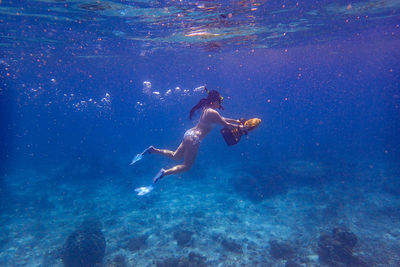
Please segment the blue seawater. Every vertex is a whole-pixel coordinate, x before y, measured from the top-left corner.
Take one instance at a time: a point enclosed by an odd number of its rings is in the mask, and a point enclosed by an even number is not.
[[[400,9],[399,0],[311,1],[220,1],[44,0],[26,1],[0,0],[0,110],[1,114],[0,215],[0,266],[400,266]],[[222,116],[229,118],[262,118],[262,124],[234,146],[227,146],[217,127],[201,142],[195,165],[187,172],[161,179],[149,194],[137,196],[134,188],[149,185],[159,169],[173,167],[177,162],[158,155],[147,154],[133,165],[129,165],[133,157],[149,146],[173,150],[178,147],[186,130],[197,124],[199,114],[189,121],[189,111],[206,93],[201,88],[205,85],[223,96]]]

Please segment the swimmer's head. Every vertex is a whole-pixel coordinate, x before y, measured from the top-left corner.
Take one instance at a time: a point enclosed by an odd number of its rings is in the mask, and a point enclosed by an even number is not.
[[[224,109],[222,105],[223,99],[223,98],[218,91],[214,90],[209,91],[205,86],[205,90],[207,93],[207,98],[204,98],[199,101],[198,104],[193,107],[190,112],[190,118],[191,120],[193,116],[195,112],[195,111],[201,108],[208,106],[213,106],[215,103],[216,108],[223,109]]]
[[[221,109],[225,109],[222,107],[223,99],[223,98],[218,91],[214,90],[209,91],[205,86],[205,91],[206,91],[208,95],[207,98],[209,100],[210,104],[213,103],[217,103],[219,104],[218,108]]]

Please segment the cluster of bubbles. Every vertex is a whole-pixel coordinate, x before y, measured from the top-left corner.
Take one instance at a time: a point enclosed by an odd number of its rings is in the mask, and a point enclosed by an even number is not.
[[[162,103],[168,103],[168,99],[174,99],[174,103],[185,97],[187,97],[197,93],[204,93],[205,89],[204,85],[199,86],[191,90],[187,89],[183,89],[178,86],[173,89],[168,89],[164,91],[160,91],[153,88],[151,81],[144,81],[143,83],[142,92],[146,97],[150,97],[151,99],[158,100],[157,102]],[[139,112],[143,111],[145,103],[141,101],[136,101],[135,109]]]
[[[73,108],[78,111],[94,110],[105,111],[110,111],[111,109],[111,97],[109,93],[106,93],[104,97],[99,100],[98,101],[92,98],[90,98],[86,100],[81,100],[72,104]],[[73,94],[64,94],[64,97],[69,101],[76,101],[75,99],[75,95]]]
[[[100,99],[89,98],[87,99],[80,99],[76,94],[72,93],[64,93],[58,88],[56,79],[51,77],[50,83],[45,85],[40,83],[35,86],[30,86],[24,83],[21,85],[23,94],[26,100],[30,102],[34,101],[38,103],[39,99],[44,100],[44,104],[47,108],[52,105],[56,105],[60,103],[60,101],[72,106],[75,111],[81,111],[94,110],[103,113],[111,111],[111,97],[109,93],[105,93],[104,97]]]
[[[26,98],[29,102],[40,98],[46,101],[45,106],[56,105],[61,101],[68,106],[72,107],[74,111],[83,112],[91,111],[102,114],[110,114],[112,109],[111,96],[108,92],[101,98],[83,97],[73,93],[63,93],[58,87],[58,83],[55,78],[49,78],[50,83],[45,85],[41,84],[33,87],[25,84],[22,84],[23,91]],[[152,83],[149,81],[144,81],[142,89],[143,97],[135,103],[135,108],[138,113],[140,113],[144,111],[147,105],[154,107],[160,105],[165,106],[174,105],[178,102],[183,102],[188,97],[198,94],[204,94],[205,90],[205,86],[203,85],[190,89],[183,89],[178,86],[172,89],[167,89],[162,91],[154,89]]]
[[[184,96],[189,96],[192,94],[190,93],[195,93],[204,92],[205,88],[205,86],[204,85],[194,88],[192,91],[188,89],[182,89],[178,86],[173,89],[169,89],[167,90],[163,93],[157,90],[154,90],[150,81],[144,81],[143,83],[143,87],[142,91],[145,95],[153,97],[161,100],[165,100],[168,96],[173,96],[171,95],[183,97]]]
[[[57,83],[55,78],[50,79],[51,84],[43,83],[39,83],[34,85],[26,83],[21,83],[21,96],[22,96],[20,104],[26,105],[30,103],[39,104],[43,104],[47,107],[57,103],[57,97],[61,91],[56,87]]]

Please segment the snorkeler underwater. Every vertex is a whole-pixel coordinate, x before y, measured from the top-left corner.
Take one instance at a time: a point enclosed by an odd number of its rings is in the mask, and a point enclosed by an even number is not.
[[[182,141],[178,148],[174,151],[156,148],[151,146],[135,156],[130,164],[131,165],[142,159],[143,155],[148,154],[160,154],[178,161],[183,159],[183,163],[166,170],[162,168],[153,179],[153,185],[160,179],[166,176],[184,172],[189,170],[195,162],[200,143],[212,129],[215,124],[218,124],[225,127],[220,131],[228,145],[234,145],[239,141],[241,136],[256,128],[261,123],[261,119],[255,118],[248,120],[243,119],[239,120],[222,117],[218,112],[217,109],[223,109],[223,98],[220,93],[214,90],[210,91],[204,86],[204,88],[207,93],[207,97],[202,99],[191,109],[189,117],[191,120],[195,112],[195,111],[201,109],[201,113],[199,121],[194,127],[186,131]],[[144,195],[152,191],[155,188],[151,185],[137,188],[135,190],[139,196]]]
[[[400,4],[398,0],[310,1],[184,1],[44,0],[20,1],[0,0],[0,215],[0,266],[91,267],[236,266],[263,267],[300,266],[315,267],[348,266],[400,267],[400,139]]]

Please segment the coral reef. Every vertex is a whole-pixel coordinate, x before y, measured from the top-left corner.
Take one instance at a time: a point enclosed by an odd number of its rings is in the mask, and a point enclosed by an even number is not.
[[[145,235],[141,235],[143,236],[139,236],[131,238],[128,240],[127,247],[131,252],[139,250],[144,247],[145,247],[147,238],[149,238]]]
[[[242,246],[236,242],[236,241],[231,238],[226,238],[228,239],[223,239],[221,242],[222,247],[226,250],[234,253],[241,254],[243,253]]]
[[[61,253],[61,257],[66,267],[89,267],[94,266],[98,263],[101,263],[105,254],[106,245],[106,241],[103,234],[101,230],[101,223],[95,220],[86,221],[76,230],[68,237],[65,243]]]
[[[174,233],[174,238],[177,242],[178,246],[179,246],[183,247],[188,246],[191,244],[193,232],[185,230],[180,230]]]
[[[319,259],[321,263],[326,264],[330,266],[342,266],[343,264],[349,266],[369,266],[360,259],[353,255],[353,250],[358,240],[355,234],[343,228],[334,228],[331,235],[327,234],[321,234],[318,244],[318,251]]]
[[[288,260],[285,265],[285,267],[300,267],[303,266],[291,260]]]
[[[107,263],[106,267],[126,267],[128,266],[126,262],[126,260],[124,256],[119,254],[114,257],[112,261]]]
[[[270,254],[273,258],[278,259],[285,259],[287,260],[292,258],[295,254],[295,249],[291,246],[289,242],[278,242],[277,240],[273,240],[269,242],[270,248]]]
[[[206,258],[200,255],[193,252],[192,253],[191,251],[187,257],[175,258],[169,258],[162,261],[158,261],[156,264],[157,267],[205,267],[209,265],[206,262]]]

